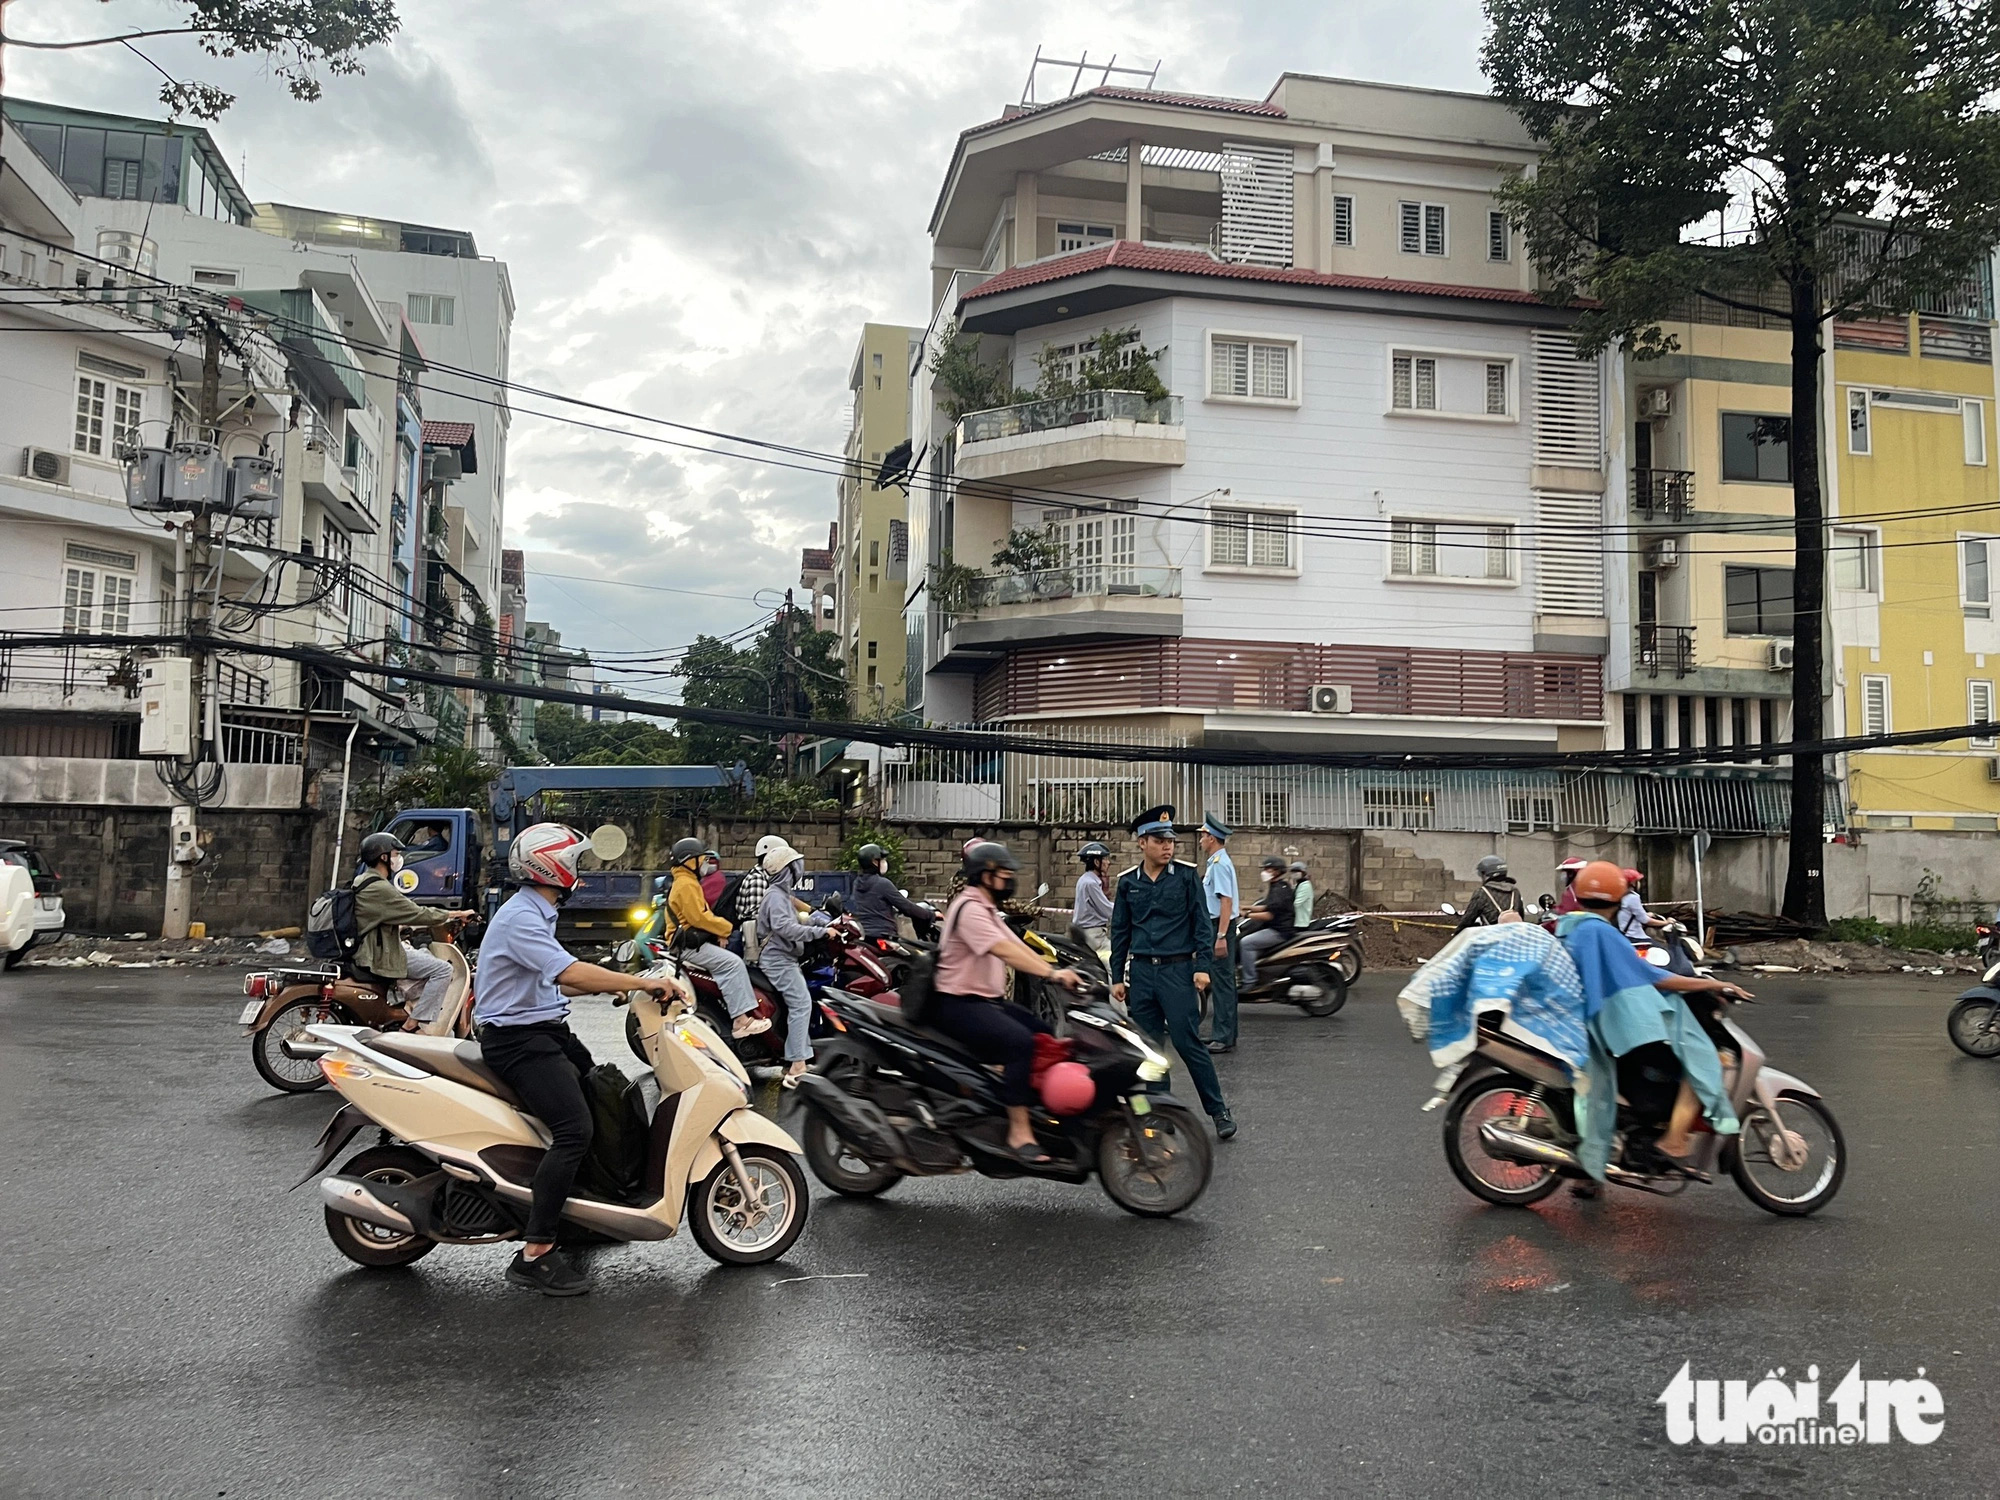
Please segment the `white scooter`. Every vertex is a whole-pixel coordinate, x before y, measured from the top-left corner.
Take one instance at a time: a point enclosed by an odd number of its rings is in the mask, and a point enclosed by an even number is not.
[[[363,1127],[378,1125],[396,1142],[363,1150],[319,1185],[329,1237],[347,1258],[371,1268],[408,1265],[441,1244],[487,1244],[520,1238],[532,1198],[530,1183],[552,1137],[484,1062],[477,1042],[344,1025],[313,1024],[305,1030],[330,1049],[318,1067],[348,1103],[329,1122],[304,1182],[319,1174]],[[702,1250],[722,1264],[759,1264],[779,1258],[794,1244],[808,1219],[808,1190],[792,1136],[748,1107],[748,1075],[725,1042],[697,1016],[692,995],[666,971],[641,976],[666,982],[672,992],[664,1004],[637,990],[629,997],[653,1071],[630,1084],[620,1104],[630,1129],[597,1135],[586,1169],[594,1191],[574,1193],[562,1211],[568,1223],[618,1241],[666,1239],[686,1220]]]

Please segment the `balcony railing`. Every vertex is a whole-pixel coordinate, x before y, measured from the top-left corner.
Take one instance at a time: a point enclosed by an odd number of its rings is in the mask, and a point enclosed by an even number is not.
[[[1668,670],[1677,678],[1688,676],[1694,669],[1694,627],[1643,623],[1635,627],[1638,667],[1651,677],[1659,677],[1663,669]]]
[[[1048,570],[976,577],[966,589],[965,608],[970,613],[998,607],[1097,597],[1181,598],[1181,571],[1176,568],[1094,563],[1081,563]]]
[[[1692,508],[1694,474],[1689,471],[1649,468],[1636,468],[1631,471],[1633,509],[1645,517],[1675,520],[1684,518]]]
[[[961,423],[960,442],[969,444],[1114,420],[1171,426],[1183,423],[1183,402],[1178,396],[1152,399],[1139,392],[1094,390],[968,414]]]

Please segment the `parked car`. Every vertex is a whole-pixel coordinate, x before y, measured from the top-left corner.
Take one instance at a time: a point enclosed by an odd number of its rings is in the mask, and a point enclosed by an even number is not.
[[[60,941],[66,921],[61,896],[61,877],[34,847],[20,840],[0,838],[0,866],[14,867],[26,872],[32,890],[31,933],[25,944],[0,953],[0,965],[10,968],[18,964],[32,947]],[[0,938],[0,949],[7,948],[6,940]]]

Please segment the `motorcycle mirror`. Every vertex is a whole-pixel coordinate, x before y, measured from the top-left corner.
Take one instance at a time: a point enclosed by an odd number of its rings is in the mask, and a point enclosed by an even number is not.
[[[844,914],[845,907],[842,897],[837,893],[829,893],[822,903],[822,909],[836,916]]]
[[[903,889],[898,892],[903,898],[907,899],[910,893],[907,889]]]
[[[1047,882],[1043,882],[1038,885],[1036,893],[1037,899],[1047,894],[1050,890],[1050,886]]]
[[[1525,915],[1532,921],[1540,919],[1544,911],[1542,906],[1531,904],[1526,909]]]
[[[1449,902],[1440,903],[1439,909],[1442,914],[1453,915],[1457,914],[1455,906]]]
[[[1555,904],[1554,898],[1551,894],[1545,893],[1539,899],[1539,905],[1542,910],[1546,911],[1551,910]]]

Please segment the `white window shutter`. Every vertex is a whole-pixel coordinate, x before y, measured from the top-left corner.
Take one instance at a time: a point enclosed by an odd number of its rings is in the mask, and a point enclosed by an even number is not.
[[[1212,373],[1211,394],[1225,396],[1246,396],[1250,394],[1249,371],[1250,346],[1247,342],[1219,339],[1212,342]]]
[[[1403,253],[1421,254],[1423,249],[1422,220],[1422,204],[1415,202],[1404,202],[1399,205],[1400,221],[1399,242]]]
[[[1891,720],[1889,678],[1885,676],[1869,675],[1862,678],[1862,732],[1865,737],[1883,735],[1890,732]]]
[[[1541,613],[1594,617],[1605,615],[1602,508],[1600,496],[1541,492],[1537,497],[1537,608]]]
[[[1432,256],[1443,256],[1447,254],[1446,231],[1446,207],[1442,204],[1423,204],[1423,253]]]
[[[1538,465],[1599,470],[1604,462],[1599,360],[1578,358],[1571,338],[1559,332],[1538,330],[1534,334],[1534,389],[1535,461]]]
[[[1293,265],[1293,147],[1224,143],[1221,168],[1222,210],[1219,253],[1225,261],[1286,267]]]

